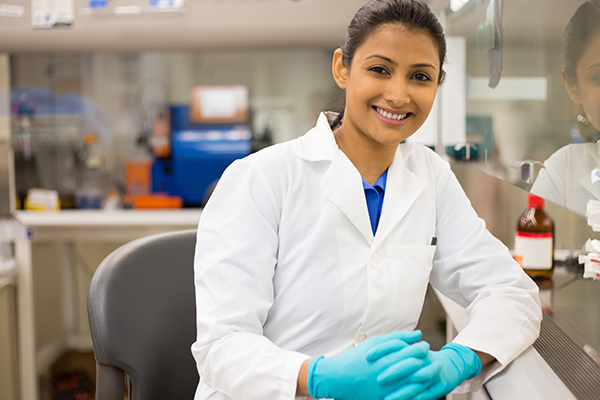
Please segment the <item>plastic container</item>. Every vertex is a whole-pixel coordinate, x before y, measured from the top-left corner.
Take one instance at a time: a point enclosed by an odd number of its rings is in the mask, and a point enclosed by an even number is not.
[[[515,237],[515,258],[530,277],[538,279],[551,278],[554,268],[554,225],[552,220],[544,210],[544,199],[529,193],[528,206],[518,221]]]
[[[105,191],[104,183],[105,167],[105,154],[98,142],[96,134],[89,133],[84,136],[84,145],[78,156],[78,171],[77,188],[75,192],[75,207],[81,209],[100,209]]]

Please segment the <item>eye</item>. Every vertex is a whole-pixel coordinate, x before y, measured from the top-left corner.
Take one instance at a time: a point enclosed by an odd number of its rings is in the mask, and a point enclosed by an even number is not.
[[[379,66],[377,66],[369,68],[369,71],[373,72],[376,74],[380,75],[389,74],[387,70],[383,67]]]
[[[431,78],[427,75],[423,73],[417,73],[410,78],[416,80],[425,82],[427,81],[431,81]]]

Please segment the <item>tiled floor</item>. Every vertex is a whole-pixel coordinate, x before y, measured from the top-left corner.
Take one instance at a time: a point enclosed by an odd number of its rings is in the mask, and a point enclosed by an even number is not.
[[[69,351],[58,360],[47,373],[42,375],[40,379],[40,400],[53,400],[53,389],[56,379],[67,374],[79,373],[89,380],[89,387],[95,388],[95,361],[93,352],[89,351],[83,352],[73,351]]]

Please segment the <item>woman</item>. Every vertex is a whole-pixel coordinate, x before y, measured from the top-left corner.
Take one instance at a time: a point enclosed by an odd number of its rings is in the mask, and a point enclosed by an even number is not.
[[[582,215],[586,215],[586,207],[588,200],[600,200],[600,171],[596,172],[600,162],[600,151],[598,142],[600,126],[600,0],[592,0],[584,3],[575,12],[565,30],[564,39],[565,58],[566,64],[561,76],[566,89],[572,101],[580,107],[580,112],[577,118],[579,131],[588,143],[568,145],[560,149],[544,162],[544,166],[530,191],[555,203],[561,205]]]
[[[348,29],[345,45],[334,53],[333,74],[338,85],[347,92],[344,112],[331,125],[325,115],[320,116],[316,126],[301,138],[265,149],[231,165],[224,174],[205,209],[199,225],[195,265],[197,302],[198,336],[192,348],[201,378],[196,399],[290,399],[296,395],[342,399],[424,399],[441,397],[468,378],[474,390],[499,371],[533,342],[539,331],[540,311],[536,285],[527,277],[502,244],[490,235],[477,217],[447,164],[425,146],[399,145],[422,125],[431,109],[443,72],[445,41],[440,24],[424,3],[411,0],[372,0],[357,12]],[[467,309],[472,321],[448,347],[433,353],[414,329],[419,318],[428,282]]]

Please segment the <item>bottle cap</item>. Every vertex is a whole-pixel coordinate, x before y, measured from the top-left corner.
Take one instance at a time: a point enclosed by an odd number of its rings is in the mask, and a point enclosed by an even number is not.
[[[84,143],[87,144],[95,143],[97,140],[97,135],[94,133],[86,133],[84,136]]]
[[[544,199],[530,193],[528,197],[528,208],[543,209],[544,207]]]

